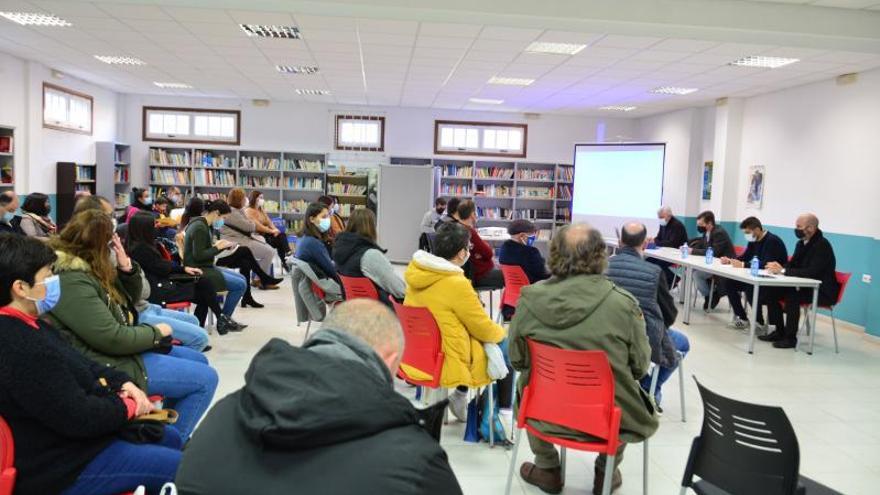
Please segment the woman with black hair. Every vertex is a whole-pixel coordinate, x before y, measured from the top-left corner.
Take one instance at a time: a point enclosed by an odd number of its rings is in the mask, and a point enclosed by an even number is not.
[[[323,202],[310,203],[306,210],[304,226],[299,234],[296,248],[295,257],[309,264],[320,278],[332,278],[338,280],[337,270],[331,258],[329,231],[331,226],[330,210]]]
[[[345,219],[339,214],[340,206],[337,196],[325,195],[318,198],[318,202],[323,204],[328,208],[331,225],[327,235],[331,239],[335,239],[336,235],[344,231],[346,227]]]
[[[50,217],[51,207],[48,196],[42,193],[32,193],[26,197],[24,204],[21,207],[23,214],[20,225],[21,230],[28,236],[48,240],[50,235],[57,233],[57,228]]]
[[[132,200],[126,211],[125,223],[128,223],[130,220],[137,212],[141,211],[152,212],[153,200],[151,193],[148,189],[136,188],[132,188]]]

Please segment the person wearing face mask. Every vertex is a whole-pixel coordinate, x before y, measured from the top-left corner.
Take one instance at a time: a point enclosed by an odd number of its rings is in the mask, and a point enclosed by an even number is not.
[[[464,275],[462,268],[470,256],[470,233],[466,227],[457,223],[443,224],[437,231],[434,243],[434,252],[416,251],[404,274],[407,286],[404,305],[428,308],[438,324],[441,334],[442,347],[445,357],[440,379],[440,387],[457,389],[450,395],[450,409],[460,421],[466,421],[467,389],[487,385],[493,381],[487,373],[488,358],[483,343],[500,343],[506,338],[506,330],[491,320],[470,282]],[[431,379],[430,375],[402,364],[408,374],[417,379]]]
[[[766,267],[771,274],[783,274],[789,276],[816,279],[822,282],[819,288],[818,305],[832,305],[837,299],[840,287],[836,277],[836,257],[832,246],[819,227],[819,219],[813,213],[806,213],[799,216],[796,221],[795,234],[798,239],[793,256],[786,264],[775,262],[768,263]],[[775,348],[796,348],[801,304],[812,304],[813,288],[774,288],[768,290],[775,301],[784,299],[784,309],[777,304],[768,305],[768,317],[775,330],[767,335],[758,338],[772,343]],[[783,309],[785,317],[783,322]]]
[[[697,229],[701,236],[689,242],[690,253],[697,256],[705,255],[709,247],[712,247],[715,258],[735,258],[735,250],[729,235],[724,228],[716,223],[715,214],[711,211],[702,211],[697,218]],[[695,278],[698,290],[704,297],[703,310],[708,311],[715,308],[718,304],[722,295],[722,289],[721,284],[717,284],[715,292],[710,295],[712,275],[707,273],[695,270],[693,274]]]
[[[52,325],[38,317],[55,308],[62,296],[60,278],[50,270],[57,256],[49,246],[32,238],[10,234],[0,234],[0,363],[0,415],[8,424],[15,440],[16,495],[39,495],[51,493],[113,495],[134,490],[143,483],[152,492],[157,492],[163,484],[173,480],[179,464],[181,439],[172,428],[168,428],[161,443],[133,444],[119,438],[132,418],[154,411],[154,407],[142,389],[135,385],[128,374],[91,360],[73,348]]]
[[[746,249],[741,256],[735,258],[721,257],[721,264],[729,264],[736,268],[750,268],[751,259],[757,256],[759,263],[759,268],[764,269],[768,263],[774,262],[783,265],[787,262],[788,255],[786,247],[781,238],[764,229],[760,220],[753,216],[745,219],[739,225],[748,243]],[[751,284],[724,279],[724,291],[727,296],[735,316],[734,320],[730,326],[737,329],[745,329],[749,327],[749,321],[742,303],[743,294],[746,294],[747,300],[752,301],[753,288]],[[765,291],[759,291],[759,303],[763,305],[777,303],[778,299],[770,300]],[[758,310],[758,324],[763,325],[762,312]]]
[[[305,212],[305,219],[303,229],[299,234],[295,253],[295,257],[309,264],[319,278],[332,278],[338,282],[338,274],[331,257],[330,247],[331,243],[329,235],[331,227],[330,211],[324,202],[316,202],[308,205]]]
[[[256,233],[263,237],[267,243],[275,249],[280,259],[284,261],[290,253],[290,246],[286,234],[280,231],[275,225],[267,214],[264,208],[265,200],[263,193],[257,190],[253,190],[249,197],[248,206],[244,211],[248,219],[254,223],[256,227]]]
[[[657,217],[659,221],[659,228],[655,238],[648,238],[648,244],[653,244],[657,247],[678,248],[687,243],[687,232],[685,226],[678,218],[674,216],[671,207],[664,205],[657,212]],[[674,274],[671,269],[671,263],[653,258],[649,258],[648,261],[661,267],[664,273],[666,281],[671,283],[676,279]]]
[[[328,233],[330,239],[335,239],[337,234],[344,231],[346,226],[346,220],[339,214],[340,208],[338,197],[329,195],[325,196],[321,196],[317,201],[327,206],[330,213],[331,227]]]
[[[470,263],[464,267],[466,275],[472,280],[474,286],[480,289],[488,289],[495,290],[504,288],[504,282],[503,275],[499,269],[495,267],[494,258],[494,249],[481,237],[476,229],[477,221],[476,207],[473,200],[465,200],[460,203],[456,212],[453,217],[456,222],[466,227],[470,233],[470,241],[472,245]]]
[[[40,193],[33,193],[28,195],[21,209],[23,213],[20,226],[25,235],[38,238],[42,240],[48,240],[50,236],[57,232],[57,228],[50,216],[51,210],[51,206],[47,195]]]
[[[421,233],[435,233],[435,225],[440,221],[446,208],[447,200],[443,197],[438,197],[435,201],[434,208],[426,212],[421,223]]]
[[[139,188],[132,188],[132,203],[127,207],[125,215],[125,223],[127,223],[133,215],[140,211],[153,212],[153,198],[150,190]]]
[[[521,267],[532,284],[551,277],[539,248],[533,247],[537,237],[537,227],[530,220],[518,219],[510,223],[507,230],[510,238],[501,245],[499,253],[499,263],[503,265],[515,265]],[[509,321],[514,313],[514,308],[504,305],[501,310],[505,320]]]
[[[13,222],[15,217],[14,213],[16,209],[12,199],[13,195],[12,196],[5,194],[0,194],[0,233],[7,233],[25,235],[20,226]]]
[[[243,189],[234,188],[227,194],[227,202],[232,211],[224,219],[224,226],[219,230],[221,239],[227,240],[231,243],[248,248],[256,259],[260,269],[265,273],[271,273],[276,250],[265,241],[261,236],[255,235],[258,231],[257,223],[250,220],[245,214],[245,210],[248,206],[248,199]],[[260,280],[251,284],[263,290],[273,290],[278,289],[278,283],[272,284],[263,284]]]

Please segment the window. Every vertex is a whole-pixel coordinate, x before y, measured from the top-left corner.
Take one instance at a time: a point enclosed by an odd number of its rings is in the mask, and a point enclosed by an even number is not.
[[[93,100],[91,96],[47,83],[43,83],[43,127],[64,131],[91,135],[93,122],[92,116],[93,108]]]
[[[203,143],[240,144],[240,111],[232,110],[150,107],[143,107],[143,140],[190,143]]]
[[[527,125],[521,124],[444,121],[435,121],[435,154],[444,154],[505,156],[525,158],[526,154]]]
[[[336,115],[335,147],[337,150],[356,151],[375,151],[380,152],[384,151],[384,133],[385,117],[375,116],[362,116]]]

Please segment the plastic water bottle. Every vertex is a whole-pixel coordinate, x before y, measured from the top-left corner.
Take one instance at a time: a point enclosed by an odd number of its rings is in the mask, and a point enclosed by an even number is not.
[[[707,265],[709,265],[713,264],[714,260],[714,252],[712,248],[713,247],[708,247],[705,254],[705,261]]]
[[[683,244],[680,248],[681,253],[681,257],[682,259],[686,259],[688,257],[689,251],[687,244]]]
[[[755,256],[751,259],[750,264],[750,275],[753,277],[757,277],[759,274],[759,267],[760,263],[758,258],[759,257]]]

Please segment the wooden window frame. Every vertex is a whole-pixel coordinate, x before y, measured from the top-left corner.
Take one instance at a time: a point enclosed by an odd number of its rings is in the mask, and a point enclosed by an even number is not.
[[[90,95],[47,82],[43,82],[42,89],[42,127],[59,131],[92,136],[94,128],[94,98]],[[50,124],[46,122],[45,116],[46,104],[46,90],[49,89],[88,100],[89,102],[90,122],[90,126],[88,131]]]
[[[235,146],[240,146],[241,142],[241,111],[232,109],[200,108],[168,107],[142,106],[142,140],[146,142],[161,142],[180,143]],[[235,140],[231,141],[188,139],[178,139],[149,137],[147,130],[148,126],[147,117],[149,111],[155,111],[199,113],[234,114],[236,117]]]
[[[434,133],[434,154],[439,155],[478,156],[499,157],[526,158],[527,153],[528,133],[528,125],[521,123],[513,123],[491,122],[469,121],[435,120]],[[512,153],[477,151],[459,151],[440,149],[440,127],[444,125],[472,126],[475,127],[519,128],[522,130],[523,140],[522,152]]]
[[[334,136],[334,149],[340,151],[354,151],[377,152],[385,152],[385,135],[386,117],[382,116],[360,115],[351,115],[337,114],[335,119]],[[340,145],[339,140],[339,126],[341,120],[357,120],[378,121],[381,123],[380,134],[380,143],[378,147],[362,146],[354,146]]]

